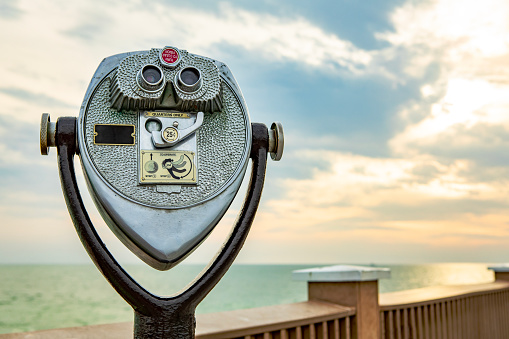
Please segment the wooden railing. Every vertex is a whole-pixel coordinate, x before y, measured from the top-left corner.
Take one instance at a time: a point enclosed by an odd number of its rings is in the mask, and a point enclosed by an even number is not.
[[[492,283],[478,285],[450,286],[433,287],[385,294],[380,295],[380,309],[381,339],[403,339],[452,338],[456,339],[509,338],[509,282],[500,281]]]
[[[352,339],[351,326],[355,312],[354,308],[327,303],[309,301],[300,303],[272,306],[250,309],[198,315],[196,337],[202,339],[234,338],[257,339],[296,339],[319,338]]]

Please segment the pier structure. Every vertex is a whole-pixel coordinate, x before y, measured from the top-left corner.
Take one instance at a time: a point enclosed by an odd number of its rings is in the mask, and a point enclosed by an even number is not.
[[[197,315],[196,338],[203,339],[235,338],[242,339],[412,339],[451,338],[458,339],[509,338],[509,265],[492,266],[488,268],[494,271],[495,280],[489,283],[468,285],[438,286],[380,294],[377,280],[391,276],[389,269],[382,268],[339,265],[335,266],[293,271],[294,280],[308,281],[308,301],[290,304]],[[73,338],[78,339],[93,338],[116,339],[132,337],[132,322],[121,323],[0,335],[0,339],[48,339]]]

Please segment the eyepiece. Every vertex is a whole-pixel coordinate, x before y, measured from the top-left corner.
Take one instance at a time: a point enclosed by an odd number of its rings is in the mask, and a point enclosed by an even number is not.
[[[200,79],[200,75],[199,71],[195,68],[188,67],[181,71],[180,77],[183,83],[189,86],[195,85]]]
[[[156,84],[161,80],[162,76],[161,70],[152,65],[146,65],[142,70],[142,76],[144,80],[148,83],[152,84]]]
[[[184,91],[189,93],[191,92],[195,92],[201,88],[202,82],[201,73],[197,68],[193,67],[186,67],[179,72],[176,77],[177,79],[177,84],[180,89]]]
[[[161,69],[157,65],[148,64],[143,67],[137,74],[137,83],[144,91],[149,92],[155,92],[159,90],[164,84],[164,75]]]

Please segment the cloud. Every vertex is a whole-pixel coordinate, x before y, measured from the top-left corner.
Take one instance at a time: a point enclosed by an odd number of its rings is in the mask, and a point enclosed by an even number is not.
[[[180,5],[156,3],[147,6],[138,2],[100,1],[92,1],[71,6],[62,6],[57,2],[32,5],[24,2],[25,13],[21,24],[26,27],[36,27],[43,24],[40,12],[48,13],[44,19],[44,39],[38,39],[31,30],[20,30],[18,25],[14,30],[13,24],[8,22],[0,24],[0,28],[9,30],[13,34],[4,42],[13,46],[20,40],[33,43],[28,46],[20,46],[17,52],[25,55],[36,54],[32,66],[58,62],[67,68],[69,63],[84,62],[89,60],[82,58],[96,55],[103,57],[114,51],[121,52],[130,47],[135,50],[148,43],[155,47],[167,44],[181,45],[194,52],[208,52],[212,46],[232,45],[253,53],[253,57],[273,61],[288,61],[324,69],[345,69],[351,72],[357,72],[369,64],[371,57],[369,53],[356,47],[349,41],[327,32],[302,17],[282,18],[266,13],[252,12],[226,4],[220,4],[217,12],[207,11]],[[94,51],[89,51],[88,46],[81,43],[81,39],[94,41]],[[52,41],[52,50],[42,53],[42,48],[48,41]],[[4,60],[14,63],[13,57],[3,56]],[[80,40],[71,41],[67,39],[76,37]],[[155,17],[154,13],[165,13]],[[75,75],[87,75],[80,72]],[[57,60],[50,61],[51,56]]]
[[[324,248],[316,247],[317,252],[333,251],[329,240],[339,242],[335,253],[344,253],[343,245],[350,242],[369,243],[376,247],[388,242],[398,246],[411,243],[420,246],[458,246],[461,242],[465,246],[486,246],[500,243],[504,237],[509,237],[508,220],[505,212],[509,206],[506,200],[508,189],[502,177],[492,181],[484,180],[472,174],[477,173],[474,162],[450,159],[448,163],[442,163],[433,157],[424,155],[413,158],[377,158],[334,152],[301,151],[300,163],[311,163],[317,160],[330,163],[322,169],[316,168],[308,179],[285,179],[279,185],[280,192],[284,192],[282,197],[264,202],[258,215],[252,237],[301,243],[310,238],[323,244]]]
[[[21,90],[37,95],[38,99],[54,98],[53,105],[59,102],[65,105],[55,106],[55,113],[59,115],[76,114],[87,85],[96,67],[104,57],[122,52],[171,45],[183,47],[194,53],[221,58],[226,57],[231,53],[239,53],[248,58],[253,66],[261,67],[265,64],[289,63],[299,66],[303,70],[319,70],[324,74],[341,74],[345,76],[364,74],[369,70],[372,57],[370,53],[355,46],[352,42],[330,33],[301,16],[279,17],[262,11],[252,12],[223,2],[212,9],[204,10],[181,4],[152,3],[148,5],[137,1],[96,1],[75,3],[72,7],[58,1],[35,3],[21,0],[18,5],[25,13],[16,21],[0,21],[0,30],[11,33],[2,37],[2,45],[13,47],[13,52],[0,55],[0,71],[1,87],[10,91],[11,96],[3,96],[2,101],[9,110],[17,108],[24,112],[36,112],[42,109],[36,103],[12,97],[12,92]],[[17,117],[27,122],[34,117],[33,113]],[[39,27],[38,34],[34,34],[34,27]],[[165,13],[160,16],[153,13]]]
[[[0,18],[11,20],[18,19],[22,16],[23,12],[17,5],[18,5],[18,1],[16,0],[0,0]]]
[[[501,0],[489,0],[482,3],[473,1],[449,0],[430,0],[419,2],[409,1],[392,12],[391,19],[394,25],[394,32],[377,33],[378,38],[389,42],[394,46],[403,46],[407,48],[417,50],[422,49],[428,56],[431,49],[435,53],[440,52],[452,60],[463,60],[463,56],[470,53],[479,54],[485,57],[499,56],[508,53],[508,43],[507,32],[508,26],[505,13],[509,11],[509,4]]]
[[[322,211],[319,215],[341,218],[359,217],[366,213],[374,218],[372,208],[390,203],[416,207],[435,199],[466,199],[503,201],[506,194],[498,189],[498,182],[487,182],[471,181],[467,176],[471,163],[467,161],[458,160],[445,164],[426,156],[411,159],[381,158],[376,159],[369,157],[333,152],[309,152],[301,152],[301,159],[310,159],[306,162],[311,162],[318,158],[322,161],[329,161],[330,167],[320,170],[315,168],[312,177],[307,179],[286,179],[283,183],[285,195],[284,199],[267,203],[269,207],[304,223],[313,218],[305,218],[304,215]],[[397,219],[396,215],[391,217]]]
[[[49,157],[44,157],[40,156],[39,138],[39,121],[32,121],[28,123],[17,119],[17,109],[6,114],[0,114],[0,182],[4,182],[2,189],[14,182],[17,176],[24,177],[23,182],[26,183],[39,180],[35,175],[34,169],[40,170],[42,168],[51,168],[55,165],[49,165]],[[10,181],[5,181],[8,176]]]
[[[96,36],[102,33],[103,31],[102,25],[88,23],[84,23],[77,26],[71,28],[63,32],[67,35],[71,37],[75,37],[87,41],[91,41],[96,38]]]
[[[390,142],[394,151],[398,154],[420,153],[434,147],[438,149],[446,150],[450,148],[468,148],[484,146],[487,148],[496,149],[502,144],[507,144],[504,134],[509,130],[509,117],[506,113],[509,109],[509,85],[494,83],[481,79],[470,79],[448,78],[446,93],[439,101],[431,105],[418,105],[404,110],[429,109],[428,114],[421,120],[416,123],[407,125],[404,131],[395,136]],[[409,114],[403,110],[401,116]]]
[[[428,0],[416,2],[410,0],[394,10],[390,16],[394,28],[390,31],[375,33],[378,40],[390,43],[388,48],[378,51],[378,56],[382,65],[389,66],[391,72],[400,76],[418,78],[424,76],[429,67],[438,66],[442,76],[435,82],[442,82],[444,76],[456,78],[472,79],[471,77],[492,81],[497,80],[507,82],[508,68],[504,67],[508,62],[505,56],[509,50],[509,41],[507,34],[509,27],[505,14],[509,9],[508,3],[502,0],[490,0],[483,2],[452,0]],[[399,64],[391,65],[389,61],[396,58]],[[403,83],[406,79],[400,79]]]
[[[2,93],[18,100],[25,101],[29,101],[41,107],[58,107],[71,108],[76,107],[60,100],[59,100],[54,97],[39,93],[34,93],[24,89],[20,88],[14,88],[0,88],[0,93]]]
[[[395,9],[391,17],[395,29],[376,34],[378,39],[388,42],[390,46],[370,52],[372,56],[370,67],[384,69],[397,87],[418,84],[419,92],[400,106],[393,122],[401,127],[387,142],[389,152],[383,156],[364,156],[333,150],[326,152],[301,145],[299,160],[285,158],[295,166],[309,166],[306,179],[296,177],[284,180],[280,185],[285,196],[265,202],[259,227],[269,232],[273,227],[270,220],[278,220],[276,234],[292,235],[290,239],[301,242],[312,234],[323,240],[324,253],[329,239],[347,243],[368,243],[378,248],[388,242],[397,246],[409,244],[418,248],[431,243],[436,248],[476,248],[485,250],[491,246],[500,247],[508,236],[507,199],[507,159],[504,155],[509,145],[509,82],[506,78],[509,55],[509,26],[506,19],[509,3],[494,0],[484,3],[449,0],[408,2]],[[313,166],[327,161],[329,166]]]

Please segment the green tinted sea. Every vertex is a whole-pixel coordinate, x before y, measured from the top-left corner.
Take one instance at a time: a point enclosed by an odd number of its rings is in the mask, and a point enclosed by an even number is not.
[[[132,321],[133,315],[131,308],[113,289],[93,265],[0,265],[0,333],[6,333],[117,322]],[[322,266],[324,265],[234,265],[220,282],[198,307],[197,313],[206,313],[304,301],[308,298],[306,282],[292,281],[291,272],[295,270]],[[376,265],[391,268],[391,279],[380,280],[380,293],[438,285],[465,284],[488,282],[493,280],[493,273],[487,269],[488,264],[470,263],[454,263],[448,264],[402,265]],[[143,286],[155,294],[164,295],[174,294],[183,288],[199,274],[203,267],[199,265],[180,265],[167,272],[156,271],[146,266],[134,266],[126,266],[128,272]]]

